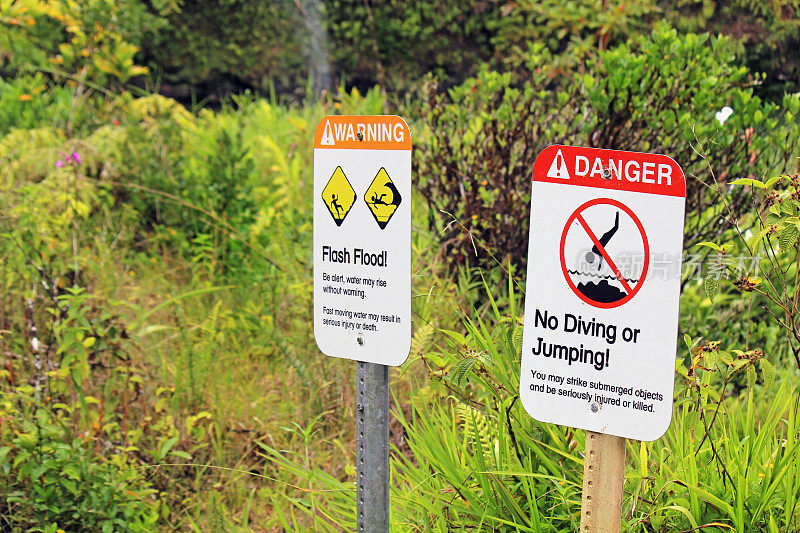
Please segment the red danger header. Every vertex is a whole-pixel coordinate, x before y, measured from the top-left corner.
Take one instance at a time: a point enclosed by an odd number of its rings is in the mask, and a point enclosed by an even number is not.
[[[670,196],[685,197],[685,179],[683,171],[673,159],[664,155],[614,150],[558,145],[553,145],[544,149],[535,160],[533,171],[533,181],[576,185]]]

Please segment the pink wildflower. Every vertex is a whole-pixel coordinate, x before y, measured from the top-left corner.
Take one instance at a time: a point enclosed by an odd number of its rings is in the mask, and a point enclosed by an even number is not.
[[[60,168],[64,166],[64,162],[60,159],[55,162],[55,166],[56,168]]]

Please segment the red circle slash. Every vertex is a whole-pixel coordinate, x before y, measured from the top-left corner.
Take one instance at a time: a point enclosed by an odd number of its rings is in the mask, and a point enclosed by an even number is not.
[[[578,207],[568,219],[563,230],[560,245],[560,258],[563,275],[573,292],[583,301],[595,307],[604,308],[615,308],[631,300],[640,289],[646,276],[649,265],[649,243],[642,224],[639,219],[630,208],[616,200],[605,198],[599,198],[587,202]],[[618,208],[625,212],[634,222],[641,236],[644,247],[644,262],[642,272],[638,281],[633,287],[629,284],[599,240],[591,229],[582,215],[583,211],[592,206],[601,204],[610,205]],[[623,298],[612,302],[602,302],[591,299],[578,289],[568,273],[565,258],[565,245],[567,234],[572,223],[577,220],[585,231],[627,293]]]

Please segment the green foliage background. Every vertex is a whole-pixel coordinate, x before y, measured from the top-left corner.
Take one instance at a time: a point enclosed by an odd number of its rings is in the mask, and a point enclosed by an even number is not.
[[[674,418],[668,434],[653,443],[629,443],[622,522],[626,531],[795,531],[800,529],[800,422],[796,391],[800,380],[800,100],[797,2],[613,0],[436,2],[93,0],[0,0],[0,527],[2,531],[334,531],[355,529],[353,365],[318,354],[310,327],[312,139],[315,126],[325,114],[403,114],[414,136],[414,334],[409,362],[392,372],[392,531],[564,531],[578,528],[584,432],[540,423],[527,416],[518,399],[523,297],[527,236],[530,166],[542,147],[558,142],[667,153],[680,162],[689,179]],[[330,67],[331,84],[321,89],[309,75],[322,61]],[[716,115],[725,105],[734,112],[723,124]],[[325,38],[311,34],[315,15]]]

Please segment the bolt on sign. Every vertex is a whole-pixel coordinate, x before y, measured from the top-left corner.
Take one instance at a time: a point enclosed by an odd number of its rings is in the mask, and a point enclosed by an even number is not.
[[[409,353],[411,334],[410,278],[411,168],[411,132],[402,118],[395,116],[328,116],[317,125],[314,155],[314,332],[319,349],[326,355],[386,365],[400,366]]]
[[[521,363],[520,395],[526,411],[538,420],[639,440],[655,440],[667,430],[671,420],[680,289],[684,215],[685,177],[677,162],[663,155],[567,146],[549,146],[537,157],[533,169],[525,317]]]

